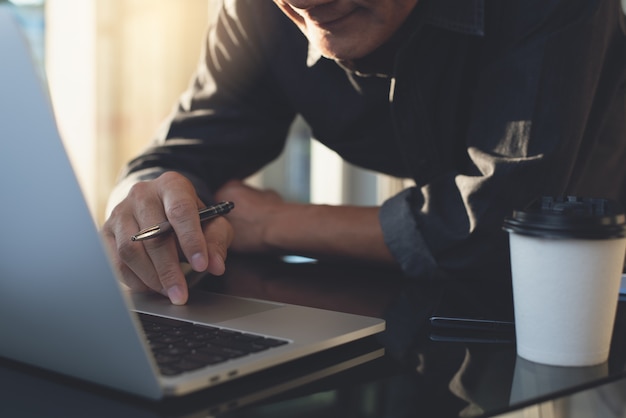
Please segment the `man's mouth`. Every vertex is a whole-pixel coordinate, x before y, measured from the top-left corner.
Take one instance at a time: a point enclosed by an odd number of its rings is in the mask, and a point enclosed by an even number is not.
[[[358,7],[351,10],[346,13],[337,14],[319,13],[306,13],[305,19],[311,22],[315,26],[325,30],[331,29],[340,25],[353,15],[359,9]]]

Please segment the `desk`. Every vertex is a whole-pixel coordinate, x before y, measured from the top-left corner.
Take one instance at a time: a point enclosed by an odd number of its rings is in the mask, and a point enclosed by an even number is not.
[[[513,343],[440,342],[429,339],[428,318],[433,310],[462,306],[459,310],[478,311],[487,315],[510,315],[510,294],[485,282],[477,293],[459,283],[437,282],[420,283],[404,279],[395,271],[373,266],[327,263],[290,263],[275,259],[230,256],[224,277],[190,277],[195,282],[194,291],[211,291],[383,317],[387,320],[387,330],[376,337],[239,380],[180,399],[151,402],[4,360],[0,360],[0,417],[193,417],[216,416],[230,418],[249,417],[443,417],[468,417],[501,416],[511,418],[534,416],[561,417],[595,416],[626,417],[626,374],[626,308],[620,303],[609,362],[589,368],[561,368],[537,365],[518,358]]]

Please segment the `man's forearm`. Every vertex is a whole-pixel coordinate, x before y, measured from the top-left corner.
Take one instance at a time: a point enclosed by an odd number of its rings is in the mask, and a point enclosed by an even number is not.
[[[264,239],[267,245],[280,253],[291,252],[318,258],[348,258],[395,264],[395,261],[384,242],[383,233],[378,218],[379,207],[371,207],[316,205],[285,203],[276,211],[267,227]]]

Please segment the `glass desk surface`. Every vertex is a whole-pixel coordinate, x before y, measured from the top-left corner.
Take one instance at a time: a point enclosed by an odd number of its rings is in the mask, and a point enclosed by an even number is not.
[[[273,417],[473,417],[500,416],[509,418],[526,417],[626,417],[626,383],[624,371],[626,363],[626,305],[619,303],[610,359],[602,365],[583,368],[567,368],[538,365],[517,357],[512,335],[487,333],[434,333],[428,321],[433,313],[500,319],[511,319],[511,296],[505,280],[474,283],[471,287],[449,280],[418,282],[402,278],[395,270],[357,264],[324,263],[300,259],[276,259],[230,256],[224,277],[189,276],[195,291],[210,291],[382,317],[388,322],[386,331],[373,337],[181,398],[152,402],[9,361],[0,358],[0,417],[202,417],[215,416],[232,418]]]

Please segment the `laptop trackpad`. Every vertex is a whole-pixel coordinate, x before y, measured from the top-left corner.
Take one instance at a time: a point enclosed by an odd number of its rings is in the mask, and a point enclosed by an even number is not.
[[[280,308],[283,304],[236,297],[201,291],[191,291],[187,304],[182,306],[174,305],[165,297],[153,292],[129,292],[135,310],[142,312],[151,313],[185,320],[215,324],[221,322],[270,310]]]

